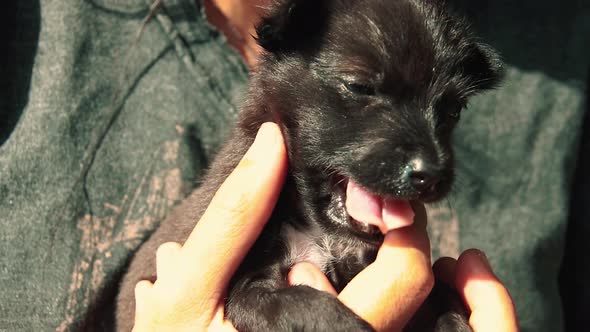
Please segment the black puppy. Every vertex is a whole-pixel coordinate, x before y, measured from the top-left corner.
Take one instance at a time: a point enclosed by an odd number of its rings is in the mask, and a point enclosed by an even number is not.
[[[397,213],[391,206],[407,210],[409,201],[434,202],[448,194],[453,180],[453,155],[451,147],[451,133],[469,96],[499,83],[501,65],[497,55],[488,47],[478,43],[463,22],[447,14],[440,0],[284,0],[275,3],[258,28],[258,42],[265,50],[251,84],[248,101],[229,140],[217,157],[203,183],[159,228],[137,253],[123,282],[118,301],[117,323],[119,330],[129,331],[133,322],[134,286],[140,279],[155,279],[155,253],[158,246],[167,241],[184,242],[216,191],[250,146],[261,123],[272,120],[280,125],[287,144],[290,168],[284,188],[270,221],[235,275],[229,289],[226,314],[240,331],[365,331],[373,329],[330,295],[304,286],[288,287],[285,277],[292,264],[310,259],[325,272],[337,290],[341,290],[355,275],[372,261],[383,238],[378,218]],[[416,326],[452,331],[468,328],[465,319],[451,312],[452,317],[430,323],[417,321]]]

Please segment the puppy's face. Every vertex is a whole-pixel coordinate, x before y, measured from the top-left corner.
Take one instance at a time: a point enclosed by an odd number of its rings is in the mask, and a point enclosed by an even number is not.
[[[441,6],[430,1],[390,0],[283,1],[259,27],[259,43],[269,51],[261,66],[261,82],[266,92],[267,106],[278,114],[288,140],[291,164],[303,198],[310,203],[306,208],[312,217],[362,233],[375,233],[375,227],[352,221],[344,206],[347,185],[354,184],[373,197],[402,200],[436,201],[448,194],[452,184],[454,171],[451,134],[469,97],[477,92],[493,87],[500,79],[500,61],[489,48],[476,43],[463,23],[447,15]]]

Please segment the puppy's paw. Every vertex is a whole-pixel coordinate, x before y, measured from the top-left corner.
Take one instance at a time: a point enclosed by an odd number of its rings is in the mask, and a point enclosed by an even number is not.
[[[455,312],[450,311],[445,313],[438,318],[433,332],[473,332],[469,324],[467,318],[463,314]]]
[[[374,331],[371,325],[355,314],[335,297],[327,293],[305,286],[295,286],[276,290],[252,288],[240,294],[235,294],[227,306],[227,314],[229,319],[239,331],[271,331],[275,332],[288,331]]]

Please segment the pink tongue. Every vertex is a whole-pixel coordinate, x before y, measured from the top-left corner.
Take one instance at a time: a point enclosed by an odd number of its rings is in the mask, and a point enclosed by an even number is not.
[[[394,229],[410,226],[413,222],[414,213],[410,205],[407,201],[390,199],[384,199],[367,191],[352,181],[349,181],[347,187],[346,208],[349,215],[356,220],[363,223],[377,226],[381,231],[384,234]]]

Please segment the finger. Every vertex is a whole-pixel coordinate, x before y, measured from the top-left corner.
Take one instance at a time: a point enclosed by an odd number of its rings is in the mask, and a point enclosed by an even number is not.
[[[514,306],[509,293],[507,290],[493,273],[485,255],[480,251],[472,249],[463,253],[459,258],[457,264],[456,287],[463,297],[465,302],[471,311],[470,324],[476,332],[503,331],[509,332],[518,331],[518,328]]]
[[[224,307],[223,305],[220,305],[217,310],[207,330],[213,332],[237,332],[237,331],[231,322],[225,318]]]
[[[253,144],[244,156],[239,164],[217,191],[206,211],[182,248],[180,265],[184,263],[186,267],[184,279],[187,285],[197,285],[198,290],[206,291],[207,295],[224,290],[235,270],[263,228],[273,209],[282,187],[287,167],[287,156],[282,136],[279,127],[273,123],[264,123],[261,128]]]
[[[135,323],[137,324],[144,316],[147,312],[147,305],[149,301],[149,295],[154,284],[146,280],[142,280],[136,284],[134,292],[135,292]]]
[[[425,207],[422,203],[419,203],[414,201],[410,203],[415,215],[414,216],[414,222],[417,226],[418,227],[423,230],[426,230],[427,224],[427,213]]]
[[[379,331],[396,329],[401,330],[423,302],[432,289],[434,282],[431,266],[430,251],[430,246],[426,231],[426,225],[425,214],[418,210],[416,214],[414,225],[391,231],[386,236],[375,261],[355,277],[339,295],[340,300]]]
[[[307,262],[303,262],[295,265],[291,270],[288,275],[288,281],[290,285],[303,285],[308,286],[321,291],[327,292],[331,294],[336,296],[338,294],[330,282],[320,269],[311,263]]]
[[[181,244],[174,242],[170,242],[162,244],[158,248],[156,254],[156,269],[159,283],[165,280],[174,280],[175,276],[178,274],[177,263],[176,261],[181,248]]]
[[[457,260],[453,258],[449,257],[441,257],[434,263],[433,267],[433,271],[436,279],[441,281],[454,288],[456,272]]]

